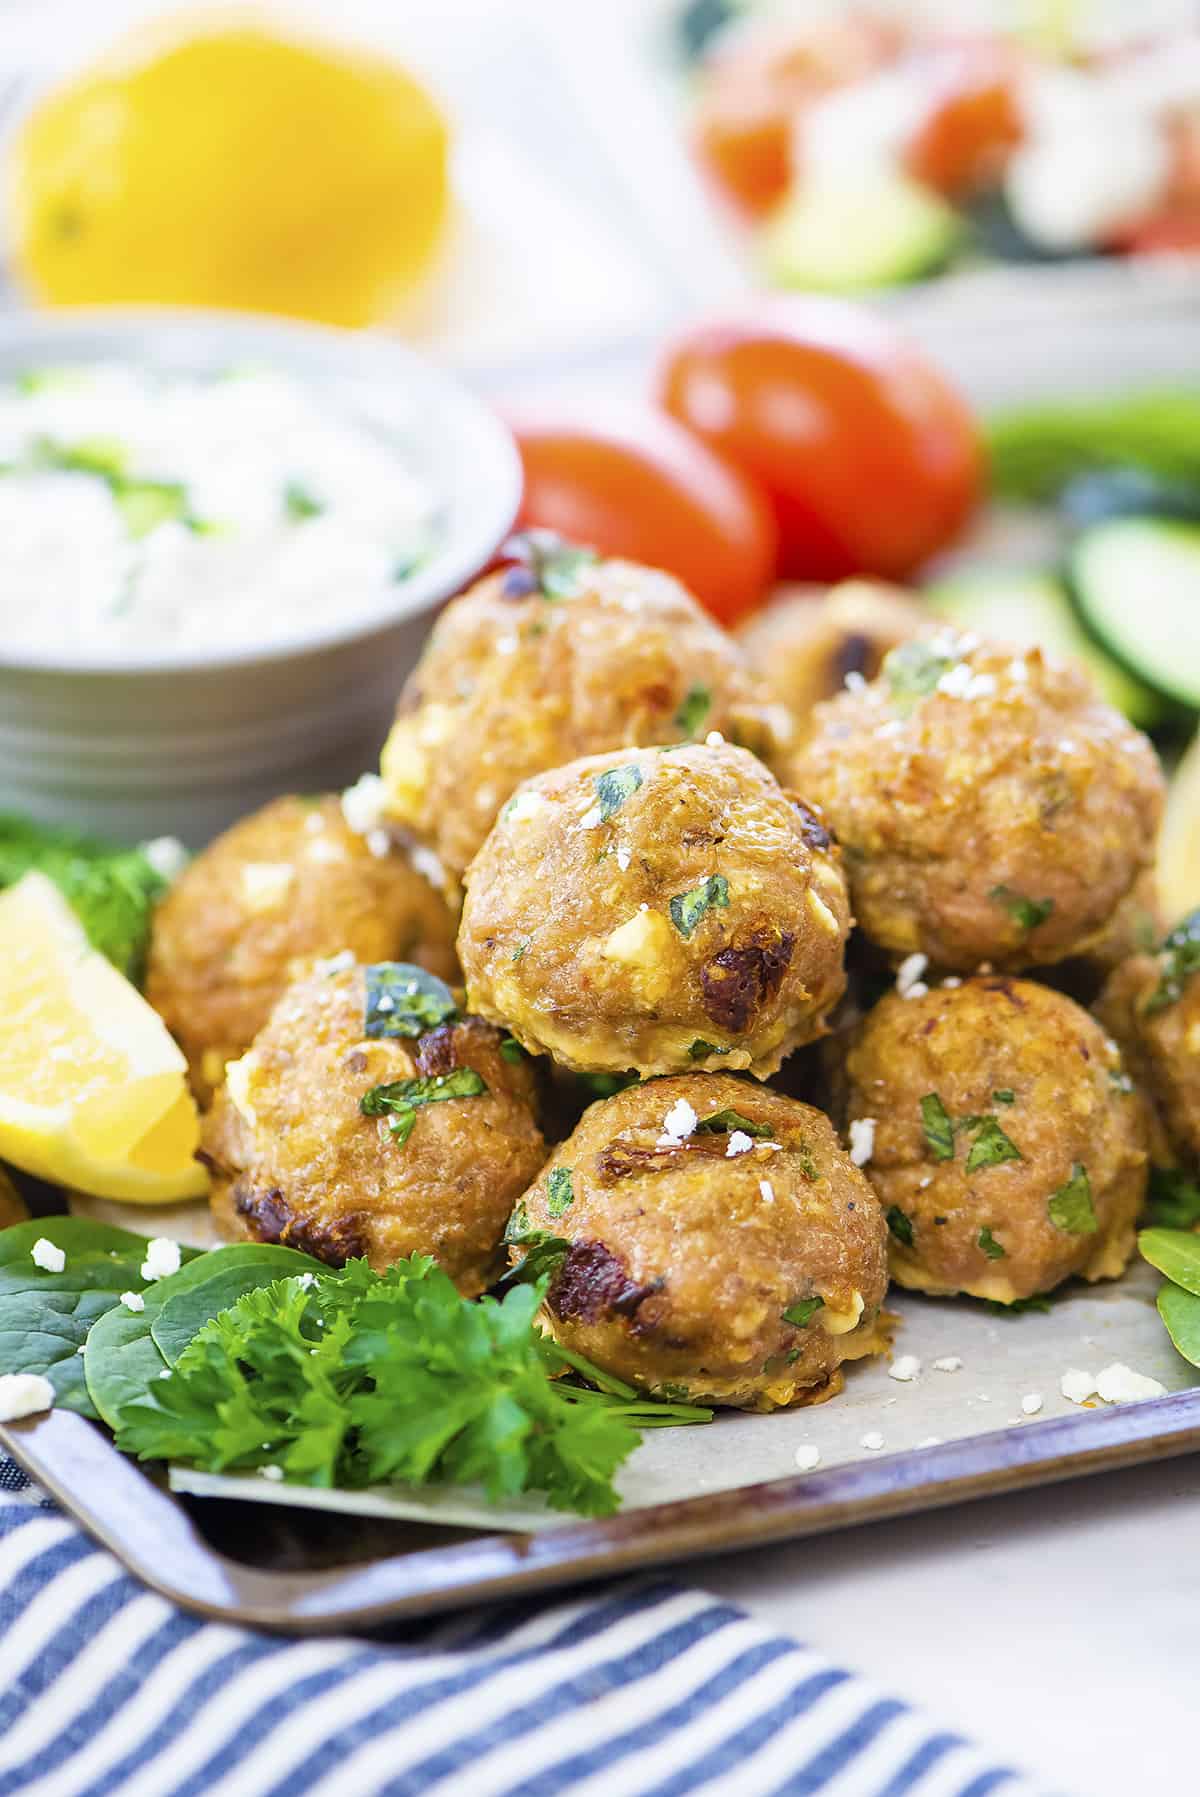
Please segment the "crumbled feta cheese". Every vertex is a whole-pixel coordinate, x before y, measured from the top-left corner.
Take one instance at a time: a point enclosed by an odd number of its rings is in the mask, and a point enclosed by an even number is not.
[[[276,1464],[266,1464],[257,1469],[260,1477],[270,1482],[282,1482],[284,1477],[283,1469]]]
[[[141,1294],[131,1291],[127,1291],[121,1294],[120,1303],[129,1311],[135,1313],[143,1312],[145,1308],[145,1300]]]
[[[697,1112],[686,1099],[680,1098],[670,1107],[663,1120],[663,1133],[658,1142],[659,1147],[677,1146],[694,1133],[698,1120]]]
[[[287,862],[246,862],[241,869],[241,898],[247,909],[255,913],[270,911],[282,905],[295,879],[295,869]]]
[[[322,833],[325,827],[325,820],[323,814],[318,811],[313,811],[306,818],[304,824],[305,833],[312,835],[318,835]]]
[[[355,966],[355,956],[351,950],[345,949],[333,955],[319,959],[314,964],[315,972],[328,978],[350,969]]]
[[[849,1157],[853,1164],[860,1167],[864,1166],[872,1159],[877,1121],[874,1117],[864,1117],[851,1120],[849,1124]]]
[[[850,670],[844,677],[844,686],[847,691],[858,693],[866,690],[868,684],[862,673],[856,670]]]
[[[526,822],[545,809],[545,801],[538,792],[531,790],[518,792],[506,806],[503,814],[506,821],[514,823]],[[585,826],[590,827],[585,819]],[[593,814],[589,811],[588,818]]]
[[[305,851],[308,861],[320,864],[330,864],[343,861],[345,857],[344,851],[340,844],[326,837],[316,835]],[[321,820],[317,819],[318,827],[321,828]]]
[[[181,1264],[181,1252],[179,1243],[169,1238],[153,1238],[148,1247],[145,1260],[139,1271],[144,1281],[153,1282],[178,1272]]]
[[[969,700],[993,696],[997,689],[996,679],[991,673],[985,672],[975,673],[968,683],[963,696]]]
[[[803,1472],[814,1470],[820,1462],[821,1456],[819,1448],[810,1444],[803,1444],[795,1450],[795,1462],[798,1469]]]
[[[860,1437],[860,1447],[872,1452],[882,1451],[884,1444],[884,1437],[879,1431],[869,1431]]]
[[[914,1382],[919,1376],[922,1369],[922,1361],[914,1355],[904,1355],[895,1360],[888,1368],[889,1377],[900,1382]]]
[[[394,997],[384,992],[375,1000],[375,1008],[377,1012],[386,1013],[392,1011],[395,1007]]]
[[[937,1435],[930,1435],[919,1441],[916,1445],[918,1449],[930,1448],[938,1445],[942,1445],[943,1438]]]
[[[726,1158],[732,1158],[751,1151],[754,1146],[753,1139],[743,1131],[735,1130],[729,1134],[726,1152]]]
[[[65,1251],[42,1236],[36,1240],[31,1251],[31,1258],[36,1266],[45,1271],[53,1273],[60,1273],[65,1269],[66,1261]]]
[[[893,718],[888,720],[876,727],[874,734],[880,738],[891,738],[899,735],[903,732],[904,724],[901,719]]]
[[[383,779],[377,773],[365,773],[341,794],[341,808],[346,824],[354,834],[365,836],[384,823],[386,815],[386,791]]]
[[[775,1201],[775,1196],[771,1182],[764,1178],[760,1180],[759,1185],[760,1197],[764,1203],[773,1204]]]
[[[723,735],[720,731],[714,730],[708,733],[705,738],[705,746],[712,748],[724,745],[725,739]]]
[[[948,989],[952,990],[960,988],[962,984],[962,979],[958,976],[946,976],[941,983],[943,989]]]
[[[935,687],[938,692],[951,697],[964,698],[972,679],[972,671],[966,662],[958,662],[939,677]]]
[[[1043,1407],[1043,1398],[1041,1393],[1031,1392],[1023,1396],[1021,1400],[1021,1408],[1024,1415],[1033,1416],[1039,1413]]]
[[[622,845],[617,848],[615,858],[619,869],[624,872],[629,868],[632,858],[631,851],[628,846]]]
[[[365,839],[369,853],[376,859],[383,860],[388,858],[392,852],[393,846],[392,839],[387,829],[380,827],[368,832]]]
[[[1023,658],[1014,658],[1008,665],[1008,673],[1011,680],[1018,684],[1027,684],[1029,679],[1029,673],[1027,664]]]
[[[963,1363],[961,1357],[954,1355],[946,1355],[935,1359],[932,1363],[934,1370],[945,1373],[955,1372],[962,1369]]]
[[[174,883],[188,863],[189,855],[183,844],[174,836],[162,836],[143,843],[140,850],[143,857],[160,877],[169,883]]]
[[[1122,1403],[1133,1402],[1165,1395],[1167,1389],[1158,1380],[1139,1373],[1122,1363],[1113,1363],[1098,1374],[1096,1382],[1096,1393],[1107,1403]]]
[[[43,1376],[34,1374],[8,1374],[0,1376],[0,1422],[9,1423],[50,1410],[55,1403],[55,1390],[50,1381]]]
[[[900,997],[921,996],[929,989],[922,982],[922,977],[928,965],[928,956],[918,952],[910,955],[903,960],[897,970],[895,985]]]
[[[1059,740],[1057,747],[1060,753],[1069,755],[1075,752],[1078,746],[1072,739],[1064,738]]]
[[[499,636],[495,639],[494,646],[498,654],[507,655],[515,653],[519,646],[519,639],[515,634],[507,633]]]
[[[1072,1368],[1064,1372],[1060,1381],[1060,1389],[1063,1396],[1074,1403],[1082,1405],[1090,1398],[1096,1394],[1096,1382],[1092,1375],[1084,1370]]]
[[[429,848],[420,844],[411,844],[408,848],[408,857],[414,869],[436,889],[441,890],[447,886],[446,871],[438,856]]]
[[[603,820],[603,813],[600,804],[595,804],[581,817],[579,828],[586,830],[590,830],[599,826]]]

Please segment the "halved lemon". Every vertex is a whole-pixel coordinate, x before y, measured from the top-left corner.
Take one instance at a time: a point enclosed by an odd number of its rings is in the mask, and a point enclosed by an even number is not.
[[[1167,921],[1173,925],[1200,904],[1200,735],[1197,735],[1179,763],[1170,787],[1159,849],[1159,886]]]
[[[208,1176],[193,1155],[198,1142],[198,1116],[186,1086],[184,1058],[158,1016],[135,989],[104,957],[91,948],[81,925],[56,887],[41,874],[31,873],[0,895],[0,1158],[51,1181],[97,1195],[148,1203],[169,1202],[204,1193]]]

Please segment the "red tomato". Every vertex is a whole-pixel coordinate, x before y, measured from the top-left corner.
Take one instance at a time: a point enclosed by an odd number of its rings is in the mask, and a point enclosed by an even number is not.
[[[1018,64],[1011,51],[985,42],[975,45],[945,46],[920,55],[914,75],[928,88],[929,106],[922,123],[907,148],[906,161],[911,174],[952,198],[961,198],[997,179],[1011,150],[1022,140],[1023,126],[1017,91]]]
[[[980,494],[983,455],[972,414],[952,386],[884,318],[846,302],[791,296],[762,304],[750,315],[701,326],[677,341],[659,370],[659,397],[667,409],[763,486],[773,503],[780,530],[780,575],[826,581],[861,572],[901,580],[955,535]]]
[[[763,31],[714,58],[704,71],[704,86],[693,124],[693,143],[697,157],[723,196],[741,211],[755,217],[770,208],[787,190],[791,176],[793,122],[811,100],[870,74],[893,51],[894,35],[867,20],[828,21],[802,30]]]
[[[525,485],[519,523],[549,528],[609,555],[624,557],[672,572],[724,624],[731,625],[762,602],[774,577],[777,536],[770,505],[754,483],[663,412],[651,408],[598,423],[516,422],[514,430],[524,465]]]

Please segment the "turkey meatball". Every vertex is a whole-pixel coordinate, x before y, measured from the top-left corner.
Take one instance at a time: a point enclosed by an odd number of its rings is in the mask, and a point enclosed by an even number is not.
[[[807,727],[815,704],[841,691],[848,677],[874,679],[886,654],[910,637],[937,629],[937,620],[902,589],[870,580],[848,580],[820,595],[807,589],[792,590],[752,617],[737,635],[747,659],[773,694],[787,707],[799,734]]]
[[[863,1162],[889,1222],[892,1274],[901,1285],[939,1295],[966,1294],[1007,1303],[1052,1289],[1073,1274],[1092,1280],[1119,1276],[1129,1260],[1147,1179],[1147,1119],[1114,1045],[1090,1016],[1065,995],[1028,981],[989,975],[907,997],[885,996],[854,1034],[835,1082],[852,1149]]]
[[[789,728],[786,712],[766,706],[736,647],[674,578],[633,563],[597,560],[583,551],[545,544],[539,535],[524,541],[526,559],[485,578],[445,609],[406,688],[381,762],[390,815],[432,846],[450,875],[460,875],[486,837],[502,804],[524,779],[579,757],[620,747],[702,738],[713,728],[765,755]]]
[[[314,971],[288,988],[249,1051],[233,1064],[203,1128],[203,1155],[213,1172],[212,1208],[219,1227],[229,1237],[290,1245],[334,1265],[362,1255],[377,1271],[415,1253],[432,1255],[465,1295],[474,1296],[491,1284],[502,1267],[501,1240],[512,1205],[546,1158],[535,1116],[533,1073],[516,1045],[478,1018],[462,1015],[449,988],[419,967],[385,963],[333,973]]]
[[[337,797],[282,797],[235,825],[195,858],[154,914],[146,993],[184,1050],[196,1096],[206,1104],[223,1077],[225,1063],[246,1050],[288,983],[293,963],[345,953],[362,961],[409,958],[450,979],[458,976],[453,950],[454,919],[444,899],[386,837],[367,840],[349,828]]]
[[[508,1026],[532,1053],[547,1053],[574,1071],[659,1073],[701,1066],[772,1073],[792,1048],[823,1033],[826,1015],[842,991],[849,910],[837,851],[816,812],[780,787],[768,770],[746,750],[719,743],[626,751],[585,759],[526,782],[508,804],[469,872],[459,949],[474,1009]]]
[[[1159,1150],[1155,1159],[1168,1160],[1177,1156],[1200,1162],[1200,913],[1197,909],[1167,935],[1158,953],[1134,955],[1112,973],[1096,1006],[1099,1018],[1123,1046],[1131,1072],[1144,1085],[1164,1126],[1170,1151]]]
[[[942,967],[972,971],[984,963],[1013,970],[1085,953],[1152,861],[1165,788],[1156,754],[1146,738],[1095,696],[1082,669],[1045,658],[1038,649],[1019,653],[948,632],[906,644],[888,655],[878,680],[817,707],[813,729],[791,761],[791,783],[822,807],[843,848],[856,918],[867,935],[895,956],[920,952]]]
[[[869,1185],[841,1149],[825,1115],[756,1083],[728,1076],[692,1074],[638,1084],[592,1106],[517,1207],[508,1232],[514,1263],[536,1246],[543,1263],[555,1266],[543,1317],[557,1342],[656,1395],[759,1410],[825,1399],[841,1389],[840,1365],[886,1346],[878,1315],[887,1284],[886,1226]]]

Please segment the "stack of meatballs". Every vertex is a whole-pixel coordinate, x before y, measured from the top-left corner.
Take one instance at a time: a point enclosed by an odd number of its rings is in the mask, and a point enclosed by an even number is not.
[[[433,1255],[469,1297],[535,1268],[547,1277],[543,1325],[563,1344],[651,1393],[758,1410],[820,1400],[839,1390],[844,1363],[887,1347],[886,1284],[1015,1303],[1076,1276],[1114,1278],[1128,1263],[1151,1155],[1200,1149],[1200,1090],[1180,1069],[1179,1040],[1199,1030],[1200,979],[1160,1002],[1170,951],[1134,952],[1159,934],[1150,882],[1164,783],[1153,749],[1070,665],[945,630],[903,595],[859,588],[782,607],[735,643],[671,577],[535,534],[509,544],[502,564],[444,610],[403,693],[379,774],[339,799],[284,798],[235,827],[195,860],[158,911],[147,992],[184,1047],[202,1104],[215,1214],[228,1235],[295,1245],[334,1264],[362,1254],[378,1269],[414,1252]],[[1083,1007],[1109,973],[1096,1016]]]

